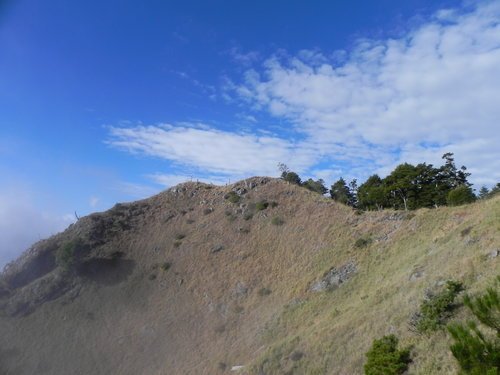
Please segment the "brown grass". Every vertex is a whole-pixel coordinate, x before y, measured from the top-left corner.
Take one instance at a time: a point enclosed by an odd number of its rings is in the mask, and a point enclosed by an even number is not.
[[[499,247],[500,199],[496,198],[460,207],[416,211],[413,218],[389,211],[357,214],[352,210],[304,189],[273,179],[260,185],[260,177],[229,186],[206,189],[204,184],[186,183],[146,200],[148,207],[130,230],[121,232],[92,251],[96,253],[119,250],[136,265],[125,280],[110,286],[79,279],[79,292],[75,297],[67,295],[42,305],[26,317],[0,318],[0,364],[10,373],[67,374],[78,368],[81,373],[158,374],[226,374],[233,365],[246,365],[243,373],[292,374],[361,374],[366,352],[374,339],[391,332],[401,337],[401,345],[414,344],[412,374],[455,373],[455,363],[448,350],[448,337],[443,331],[425,338],[409,332],[407,323],[410,315],[420,304],[425,289],[448,277],[463,281],[471,293],[484,288],[498,272],[498,260],[485,257],[489,251]],[[321,293],[308,292],[309,286],[332,267],[344,264],[352,259],[357,265],[358,273],[335,291]],[[246,220],[239,205],[265,201],[279,203],[254,213],[252,220]],[[246,187],[249,191],[235,204],[224,198],[236,185]],[[154,266],[162,263],[171,259],[172,265],[168,272],[153,272]],[[371,238],[369,246],[358,248],[354,245],[358,238]],[[410,275],[418,268],[423,276],[410,282]],[[183,234],[182,244],[173,246],[177,234]],[[283,225],[272,225],[273,217],[283,218]],[[213,254],[210,249],[223,244],[223,250]],[[189,224],[180,211],[189,211]],[[210,215],[203,214],[207,208],[214,208]],[[273,292],[262,297],[263,288]],[[258,183],[254,189],[248,187],[251,182]],[[67,236],[82,230],[76,227]],[[147,280],[154,273],[157,279]]]

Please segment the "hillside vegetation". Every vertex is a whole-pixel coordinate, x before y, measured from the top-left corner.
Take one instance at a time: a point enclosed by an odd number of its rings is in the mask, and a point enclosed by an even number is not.
[[[312,374],[363,374],[367,354],[374,341],[391,334],[398,338],[400,348],[409,348],[411,359],[408,370],[411,374],[458,373],[458,365],[450,350],[452,339],[444,327],[425,333],[416,331],[411,322],[428,296],[439,293],[451,281],[460,282],[470,296],[485,290],[500,273],[500,195],[464,206],[408,211],[358,211],[303,188],[278,179],[257,177],[222,187],[193,182],[182,184],[143,201],[117,205],[107,212],[85,216],[62,233],[32,245],[20,258],[6,267],[0,278],[0,373],[11,374]],[[471,313],[461,304],[462,291],[445,322],[464,321]]]

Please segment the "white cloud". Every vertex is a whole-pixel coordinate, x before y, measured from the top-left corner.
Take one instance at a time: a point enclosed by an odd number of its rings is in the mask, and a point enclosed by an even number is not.
[[[445,10],[439,12],[426,23],[396,39],[359,41],[354,49],[340,60],[334,58],[328,59],[318,51],[302,51],[295,56],[275,57],[267,60],[260,71],[250,70],[245,74],[244,82],[232,90],[256,110],[264,110],[276,117],[290,121],[298,132],[306,137],[303,147],[314,148],[333,161],[345,159],[352,168],[358,168],[369,161],[371,169],[385,170],[399,161],[407,160],[440,162],[439,158],[444,151],[455,152],[457,163],[467,165],[473,174],[473,182],[491,184],[500,179],[499,166],[500,155],[498,125],[500,117],[500,13],[500,2],[486,2],[469,11]],[[433,144],[426,148],[421,144]]]
[[[314,162],[314,150],[295,144],[288,140],[273,136],[249,134],[219,130],[206,126],[174,126],[166,124],[152,126],[118,127],[110,127],[110,139],[106,142],[114,147],[126,150],[133,153],[140,153],[169,160],[188,168],[206,171],[217,175],[241,177],[252,175],[276,175],[278,162],[285,162],[297,170],[303,170]]]
[[[19,188],[14,189],[0,191],[0,270],[4,265],[18,256],[31,245],[40,239],[45,238],[62,230],[72,223],[75,219],[73,215],[58,215],[42,212],[36,208],[32,203],[32,197],[30,193]]]
[[[240,48],[236,47],[232,47],[228,52],[232,59],[237,62],[245,66],[251,65],[253,63],[260,59],[260,54],[256,51],[243,52]]]
[[[91,196],[89,199],[89,203],[90,207],[95,208],[99,202],[100,200],[99,198],[95,196]]]

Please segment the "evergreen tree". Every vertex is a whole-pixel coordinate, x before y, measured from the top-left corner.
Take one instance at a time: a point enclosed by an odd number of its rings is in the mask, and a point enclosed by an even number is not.
[[[419,208],[424,207],[431,208],[446,204],[445,196],[440,192],[445,189],[439,185],[438,176],[440,171],[432,166],[432,164],[420,163],[415,168],[415,178],[414,182],[415,186],[414,195],[415,200],[414,204],[414,208]]]
[[[349,183],[350,200],[348,203],[349,206],[354,207],[358,207],[358,203],[357,192],[358,190],[357,181],[358,180],[354,179]]]
[[[500,276],[497,278],[496,289],[492,288],[487,289],[486,293],[475,298],[465,297],[463,302],[473,314],[478,321],[493,331],[496,335],[488,335],[483,332],[474,321],[469,321],[466,325],[462,324],[452,324],[447,328],[455,342],[450,348],[454,356],[457,360],[464,374],[478,375],[483,374],[492,375],[496,375],[500,374],[500,296],[498,292],[498,287],[500,284]]]
[[[331,187],[330,194],[332,199],[336,201],[347,205],[351,203],[353,200],[349,187],[347,185],[345,180],[341,177],[339,180],[334,183]]]
[[[324,184],[324,180],[323,179],[319,179],[315,181],[313,179],[309,178],[308,180],[302,183],[302,186],[309,190],[316,192],[322,195],[326,194],[328,191]]]
[[[476,198],[471,188],[465,185],[461,185],[448,192],[447,199],[447,204],[451,206],[456,206],[470,203],[475,202]]]
[[[281,178],[286,181],[297,185],[301,185],[301,180],[298,174],[290,170],[286,164],[282,163],[278,163],[278,169],[280,170],[281,174]]]
[[[376,174],[371,176],[362,184],[361,184],[357,190],[358,207],[362,209],[369,210],[377,209],[379,210],[387,206],[387,201],[382,179]]]
[[[490,192],[486,186],[482,186],[480,190],[479,189],[478,198],[481,199],[486,199],[489,195]]]
[[[417,192],[417,176],[418,174],[416,169],[412,164],[405,163],[396,167],[394,171],[384,179],[385,188],[390,202],[395,209],[399,209],[404,208],[405,210],[417,208],[415,203],[415,199]]]
[[[492,197],[497,194],[500,193],[500,183],[497,183],[495,187],[493,187],[489,193],[488,197]]]
[[[445,164],[441,168],[441,175],[442,179],[446,182],[448,186],[452,189],[462,185],[471,186],[467,179],[471,174],[466,172],[467,168],[463,166],[459,169],[457,169],[453,157],[453,153],[447,152],[441,158],[445,160]]]

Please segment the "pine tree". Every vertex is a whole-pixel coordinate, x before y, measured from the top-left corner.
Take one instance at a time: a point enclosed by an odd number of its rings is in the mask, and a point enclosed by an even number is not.
[[[453,354],[457,360],[464,374],[478,375],[483,374],[492,375],[496,375],[500,374],[500,298],[497,288],[500,284],[500,276],[498,276],[496,285],[497,289],[491,288],[487,289],[486,293],[475,298],[465,297],[463,302],[473,314],[478,321],[495,333],[492,335],[485,334],[478,326],[476,322],[470,321],[465,324],[452,324],[447,328],[455,342],[450,348]]]
[[[311,191],[317,192],[318,193],[322,195],[326,194],[328,191],[324,184],[324,180],[323,179],[319,179],[315,181],[313,179],[309,178],[309,179],[303,182],[302,186]]]
[[[358,203],[357,192],[358,190],[357,181],[358,180],[354,179],[349,183],[350,200],[348,203],[349,206],[354,207],[358,207]]]
[[[479,191],[478,196],[479,199],[484,199],[488,197],[489,193],[489,191],[487,187],[483,185]]]
[[[349,187],[347,185],[345,180],[342,177],[334,183],[331,187],[330,194],[332,199],[336,201],[347,205],[351,203],[353,200]]]
[[[387,201],[382,179],[376,174],[371,176],[362,184],[361,184],[357,190],[358,207],[362,209],[371,210],[375,209],[379,210],[387,206]]]

